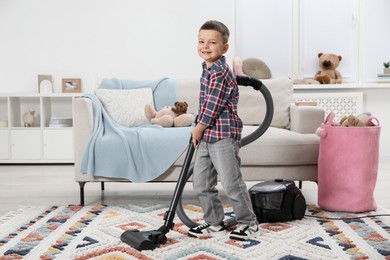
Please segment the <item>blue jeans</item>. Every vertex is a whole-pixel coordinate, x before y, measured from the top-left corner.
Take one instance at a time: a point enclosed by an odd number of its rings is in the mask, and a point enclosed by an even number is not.
[[[250,225],[257,224],[257,220],[253,210],[246,184],[243,180],[240,169],[239,144],[231,138],[212,143],[200,142],[197,148],[194,165],[193,180],[193,187],[204,213],[204,220],[211,225],[218,225],[224,220],[224,210],[216,187],[217,183],[217,176],[219,176],[221,183],[226,194],[230,201],[238,223]]]

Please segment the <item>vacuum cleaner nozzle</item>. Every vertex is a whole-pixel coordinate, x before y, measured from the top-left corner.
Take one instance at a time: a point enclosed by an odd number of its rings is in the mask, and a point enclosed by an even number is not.
[[[128,230],[121,234],[121,241],[129,245],[139,251],[146,250],[151,250],[155,249],[158,245],[167,243],[167,239],[165,235],[161,232],[156,230],[149,231],[129,230]]]

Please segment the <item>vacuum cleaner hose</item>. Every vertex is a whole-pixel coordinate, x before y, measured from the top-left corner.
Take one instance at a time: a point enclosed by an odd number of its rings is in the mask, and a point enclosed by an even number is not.
[[[263,121],[256,130],[252,133],[242,138],[241,143],[241,147],[249,144],[261,137],[266,131],[269,127],[272,121],[274,112],[274,106],[272,96],[266,86],[259,80],[249,77],[236,76],[236,80],[238,85],[247,86],[252,86],[256,90],[260,92],[264,98],[266,112]]]

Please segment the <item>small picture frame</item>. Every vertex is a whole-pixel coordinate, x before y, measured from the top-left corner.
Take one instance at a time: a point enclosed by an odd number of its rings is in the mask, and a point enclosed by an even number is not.
[[[62,92],[65,93],[80,93],[81,91],[81,79],[79,78],[66,78],[62,79]]]

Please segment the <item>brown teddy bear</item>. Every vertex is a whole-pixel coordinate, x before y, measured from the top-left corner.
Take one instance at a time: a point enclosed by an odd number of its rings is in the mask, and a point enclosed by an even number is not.
[[[339,121],[340,126],[351,127],[358,127],[373,126],[373,125],[370,119],[371,115],[371,113],[367,112],[365,113],[359,114],[358,116],[352,115],[345,116],[340,119],[340,123]]]
[[[341,118],[340,122],[340,126],[349,127],[361,127],[366,126],[366,122],[365,122],[358,117],[353,115],[349,115]]]
[[[144,109],[146,118],[153,124],[159,125],[165,127],[180,127],[189,126],[195,121],[195,116],[191,114],[187,113],[186,114],[188,106],[186,102],[175,102],[175,108],[168,106],[163,107],[163,108],[157,112],[152,104],[146,104]]]
[[[341,73],[337,70],[336,69],[342,59],[342,56],[340,56],[333,54],[329,53],[325,54],[324,53],[320,53],[318,54],[319,62],[319,66],[320,66],[322,70],[317,72],[315,75],[314,79],[321,83],[322,84],[341,84],[342,82],[342,77]]]
[[[174,103],[175,107],[176,108],[172,108],[172,110],[176,115],[177,116],[184,114],[188,113],[187,112],[188,106],[187,102],[180,102],[178,101]]]

